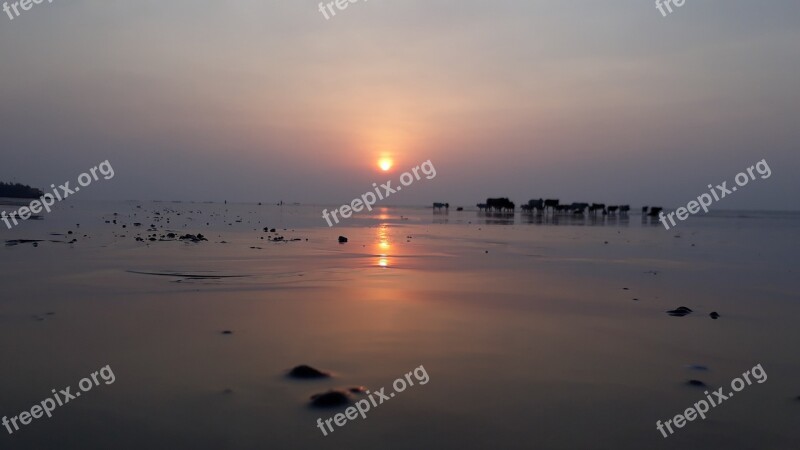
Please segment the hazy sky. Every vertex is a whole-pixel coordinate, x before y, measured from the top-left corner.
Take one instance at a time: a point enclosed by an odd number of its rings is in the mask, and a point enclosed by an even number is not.
[[[80,193],[81,198],[260,201],[343,203],[429,159],[436,165],[437,178],[418,182],[390,199],[392,204],[424,204],[436,201],[473,205],[489,196],[509,196],[518,203],[535,198],[678,206],[705,192],[707,184],[718,184],[766,157],[773,177],[754,182],[725,199],[724,208],[800,209],[800,3],[796,0],[691,0],[664,18],[651,0],[578,1],[562,0],[360,0],[327,21],[318,9],[318,1],[123,0],[57,0],[36,5],[12,21],[0,11],[0,178],[44,187],[69,180],[107,158],[114,167],[116,178]],[[387,154],[396,161],[393,173],[379,172],[375,162]]]

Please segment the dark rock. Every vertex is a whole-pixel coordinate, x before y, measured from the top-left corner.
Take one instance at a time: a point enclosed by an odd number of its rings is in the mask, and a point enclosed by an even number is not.
[[[699,380],[693,379],[692,379],[687,382],[688,385],[698,387],[707,387],[707,385],[703,382]]]
[[[324,393],[316,394],[311,397],[311,405],[315,407],[333,407],[346,405],[350,404],[350,396],[345,392],[337,390],[331,390]]]
[[[711,318],[715,320],[719,318],[721,316],[716,312],[711,312],[709,315]]]
[[[339,236],[338,241],[340,243],[346,243],[348,242],[348,238],[344,236]]]
[[[310,379],[313,378],[326,378],[330,377],[330,374],[318,370],[314,368],[307,365],[302,365],[294,367],[289,373],[288,376],[294,378]]]
[[[229,330],[225,330],[220,333],[224,335],[229,335],[233,334],[233,331]]]
[[[682,306],[678,308],[673,310],[667,311],[669,315],[677,317],[681,317],[687,315],[693,311],[689,308]]]

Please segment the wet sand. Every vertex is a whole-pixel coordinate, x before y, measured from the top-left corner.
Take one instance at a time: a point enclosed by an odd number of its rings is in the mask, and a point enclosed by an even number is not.
[[[0,432],[2,448],[123,449],[389,448],[506,449],[644,448],[798,449],[800,408],[800,362],[796,357],[798,302],[797,286],[798,214],[732,214],[693,218],[674,230],[642,223],[639,217],[553,225],[517,215],[513,220],[466,211],[435,214],[425,208],[385,208],[332,228],[326,227],[316,207],[131,202],[63,207],[43,219],[0,234],[1,239],[79,240],[73,244],[46,242],[0,247],[0,334],[2,415],[13,416],[105,365],[113,367],[116,383],[100,386],[12,435]],[[331,388],[356,386],[378,389],[423,364],[431,382],[410,389],[324,438],[315,421],[340,411],[309,408],[308,397]],[[766,383],[753,385],[665,440],[655,428],[656,420],[668,420],[706,396],[686,380],[698,378],[716,389],[760,362],[768,375]],[[208,242],[136,242],[152,223],[161,233],[203,233]],[[301,363],[333,372],[331,380],[287,380],[285,371]],[[685,305],[695,312],[674,318],[664,312]],[[300,241],[273,242],[267,238],[277,236]],[[708,366],[708,372],[692,371],[690,365]]]

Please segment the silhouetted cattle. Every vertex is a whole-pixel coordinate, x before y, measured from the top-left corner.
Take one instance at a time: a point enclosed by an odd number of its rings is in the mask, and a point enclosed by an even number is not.
[[[651,217],[656,217],[660,214],[663,209],[662,207],[650,207],[649,213],[647,215]]]
[[[541,199],[535,199],[529,200],[527,205],[529,210],[543,211],[545,207],[544,204],[544,200],[540,198]]]
[[[544,206],[546,211],[549,208],[555,211],[558,206],[560,202],[558,199],[548,199],[544,201]]]
[[[486,203],[487,205],[487,209],[491,209],[497,211],[503,211],[507,210],[514,211],[516,205],[507,198],[488,198]]]
[[[595,215],[597,210],[602,210],[603,215],[607,214],[606,206],[607,205],[603,204],[592,203],[592,204],[589,208],[589,212],[593,215]]]
[[[579,203],[575,202],[570,205],[570,211],[574,214],[584,214],[585,210],[589,207],[589,203]]]

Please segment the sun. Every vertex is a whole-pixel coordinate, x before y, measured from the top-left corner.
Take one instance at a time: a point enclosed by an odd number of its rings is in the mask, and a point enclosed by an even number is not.
[[[391,169],[393,165],[393,161],[388,158],[384,158],[378,161],[378,165],[382,171],[387,171]]]

